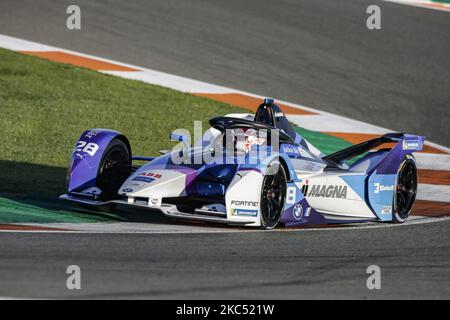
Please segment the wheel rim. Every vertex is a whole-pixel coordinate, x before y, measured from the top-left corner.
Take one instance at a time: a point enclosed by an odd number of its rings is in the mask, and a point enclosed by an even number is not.
[[[100,168],[98,178],[98,185],[103,192],[102,197],[110,197],[114,195],[118,190],[122,184],[129,175],[130,169],[129,156],[127,152],[123,148],[117,147],[113,147],[105,156],[101,167]]]
[[[276,173],[268,175],[264,177],[261,199],[261,209],[262,215],[267,227],[275,227],[277,224],[281,215],[284,205],[284,198],[286,187],[286,179],[281,167],[280,167]]]
[[[416,198],[417,190],[417,170],[413,162],[407,162],[403,167],[399,173],[398,177],[396,193],[396,213],[401,220],[404,220],[408,217]]]

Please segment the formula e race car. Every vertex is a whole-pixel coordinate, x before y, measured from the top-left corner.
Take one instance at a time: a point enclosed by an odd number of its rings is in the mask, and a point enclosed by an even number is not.
[[[97,129],[84,132],[74,148],[68,175],[68,192],[59,198],[104,210],[117,205],[145,208],[152,212],[159,212],[170,218],[272,229],[278,225],[291,226],[318,225],[332,223],[348,223],[373,221],[403,223],[409,216],[416,197],[417,187],[417,168],[412,153],[423,149],[424,137],[398,133],[390,133],[329,155],[324,155],[295,131],[281,110],[272,99],[265,99],[254,116],[249,114],[235,114],[213,118],[209,121],[211,126],[199,141],[191,145],[188,135],[174,132],[170,134],[171,141],[177,141],[177,146],[158,157],[133,157],[128,139],[122,134],[113,130]],[[143,161],[147,162],[141,166],[136,164]]]

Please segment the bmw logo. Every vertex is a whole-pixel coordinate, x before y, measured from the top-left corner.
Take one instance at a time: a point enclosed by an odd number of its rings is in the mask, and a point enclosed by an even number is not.
[[[297,220],[301,220],[303,216],[303,208],[301,204],[298,204],[294,206],[293,211],[294,218]]]
[[[127,193],[132,192],[133,192],[133,189],[123,189],[123,192]]]

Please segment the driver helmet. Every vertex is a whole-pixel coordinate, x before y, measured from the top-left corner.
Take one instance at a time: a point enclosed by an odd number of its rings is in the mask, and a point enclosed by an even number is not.
[[[248,153],[251,149],[253,145],[263,145],[266,141],[266,139],[260,136],[258,131],[259,130],[243,128],[245,129],[239,129],[240,132],[236,132],[236,141],[235,143],[236,151]]]

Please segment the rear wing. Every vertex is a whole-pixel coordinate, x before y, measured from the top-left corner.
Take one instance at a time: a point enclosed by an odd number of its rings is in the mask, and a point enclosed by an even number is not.
[[[401,147],[402,151],[406,153],[410,153],[422,150],[424,145],[425,137],[406,134],[400,133],[388,133],[380,137],[361,143],[342,150],[327,156],[323,157],[322,159],[332,164],[339,165],[348,160],[365,153],[383,144],[388,143],[401,143]]]

